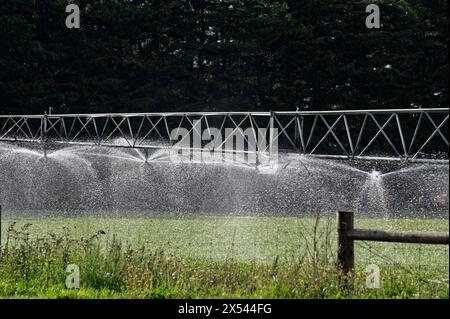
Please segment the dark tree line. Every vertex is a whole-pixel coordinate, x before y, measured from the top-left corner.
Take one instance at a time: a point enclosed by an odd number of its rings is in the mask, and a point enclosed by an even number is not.
[[[75,0],[81,9],[81,30],[67,29],[65,25],[67,0],[0,0],[0,113],[41,113],[50,106],[57,112],[93,112],[203,110],[269,110],[320,109],[448,107],[448,0],[432,0],[377,1],[381,9],[382,29],[368,29],[365,25],[367,1],[361,0],[165,0]]]

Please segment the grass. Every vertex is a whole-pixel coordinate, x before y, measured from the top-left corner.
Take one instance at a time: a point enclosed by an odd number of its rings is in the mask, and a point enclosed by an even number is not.
[[[448,275],[449,261],[448,246],[356,242],[356,272],[350,284],[345,285],[336,263],[335,223],[333,219],[257,217],[204,217],[178,219],[148,218],[53,218],[9,220],[3,222],[3,246],[0,259],[0,298],[378,298],[448,298]],[[448,220],[432,219],[365,219],[356,219],[356,228],[367,228],[430,231],[448,231]],[[66,265],[76,263],[81,269],[80,289],[65,289]],[[365,267],[370,264],[378,264],[381,274],[381,288],[369,290],[365,284],[366,278]]]

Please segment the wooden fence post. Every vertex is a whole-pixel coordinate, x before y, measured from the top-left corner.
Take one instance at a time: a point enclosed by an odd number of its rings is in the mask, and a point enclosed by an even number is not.
[[[345,274],[349,274],[354,268],[354,240],[349,237],[349,232],[353,231],[354,223],[354,216],[353,212],[343,212],[339,211],[337,214],[337,230],[338,258],[338,262],[341,268]]]

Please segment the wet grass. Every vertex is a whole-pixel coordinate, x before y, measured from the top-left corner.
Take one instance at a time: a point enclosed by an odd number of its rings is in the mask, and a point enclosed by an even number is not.
[[[178,219],[148,218],[55,218],[3,220],[3,246],[0,259],[0,298],[64,298],[283,298],[448,298],[448,271],[449,259],[448,246],[438,246],[358,242],[356,246],[356,260],[357,270],[350,286],[344,287],[341,274],[336,266],[335,219],[255,217],[205,217]],[[355,227],[363,228],[430,231],[448,231],[448,220],[432,219],[367,219],[357,219]],[[73,290],[65,289],[66,267],[73,262],[81,269],[81,288]],[[381,288],[369,290],[365,284],[367,276],[364,269],[370,264],[377,264],[381,273]]]

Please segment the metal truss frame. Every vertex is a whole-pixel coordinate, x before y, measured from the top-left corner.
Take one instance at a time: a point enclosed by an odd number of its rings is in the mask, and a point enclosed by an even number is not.
[[[255,150],[243,151],[272,152],[275,144],[281,150],[295,152],[309,156],[342,159],[380,159],[418,162],[423,161],[435,161],[448,162],[449,136],[448,123],[450,109],[440,108],[419,109],[353,110],[343,111],[221,112],[125,113],[93,114],[0,115],[0,141],[39,143],[46,147],[47,143],[143,149],[142,150],[178,147],[176,141],[171,141],[171,133],[183,130],[188,133],[182,136],[182,140],[193,134],[211,136],[211,127],[218,128],[225,138],[220,145],[216,145],[216,151],[220,149],[226,151],[223,146],[233,135],[240,135],[248,143],[248,128],[256,140],[263,138],[265,143],[258,142]]]

